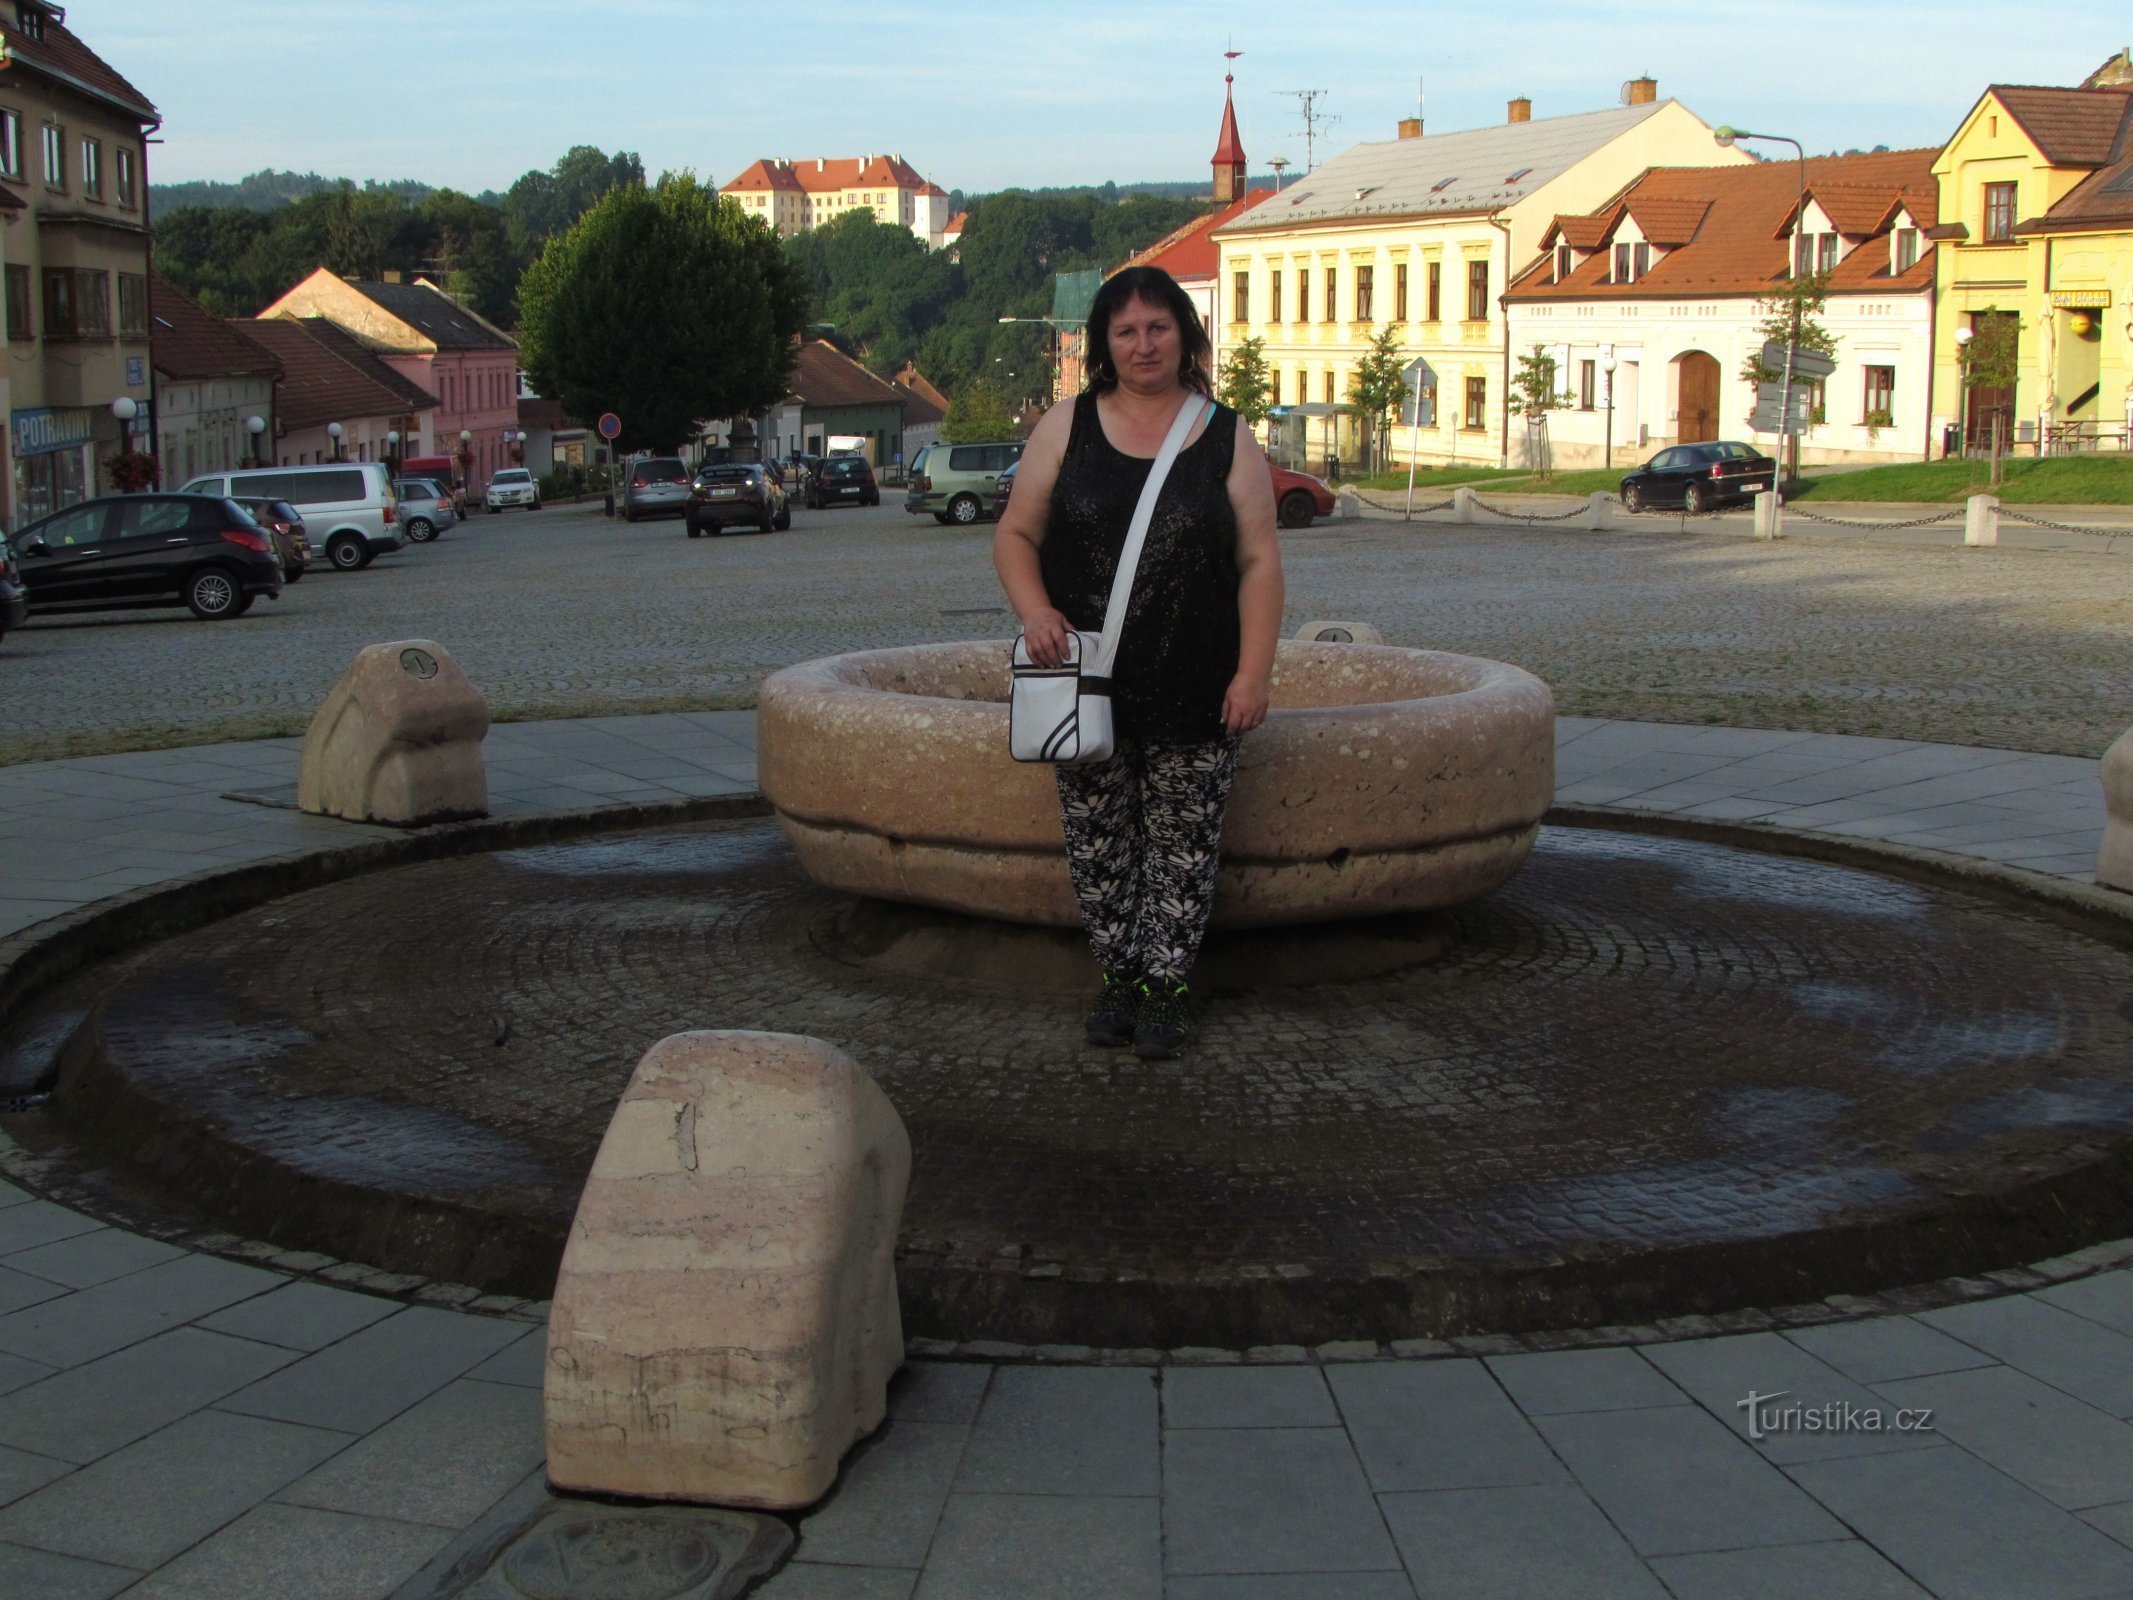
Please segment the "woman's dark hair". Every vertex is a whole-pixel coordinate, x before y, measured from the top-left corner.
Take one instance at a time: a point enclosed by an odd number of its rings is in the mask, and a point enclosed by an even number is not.
[[[1114,316],[1131,301],[1138,300],[1169,313],[1181,332],[1180,381],[1185,387],[1213,397],[1208,370],[1212,357],[1211,342],[1191,299],[1167,271],[1151,266],[1128,267],[1106,280],[1097,291],[1089,311],[1085,337],[1085,388],[1096,395],[1110,392],[1119,383],[1108,345],[1109,326]]]

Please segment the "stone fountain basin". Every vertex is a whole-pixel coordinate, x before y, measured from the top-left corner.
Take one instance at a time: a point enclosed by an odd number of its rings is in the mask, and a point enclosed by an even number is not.
[[[1503,884],[1525,861],[1554,792],[1554,703],[1546,683],[1519,668],[1485,659],[1399,647],[1284,641],[1278,648],[1269,719],[1245,739],[1224,832],[1213,925],[1240,928],[1430,910],[1471,900]],[[1072,927],[1079,919],[1066,867],[1052,768],[1015,762],[1007,752],[1008,645],[995,641],[900,647],[810,660],[771,675],[758,704],[759,780],[805,870],[820,884],[843,891],[1028,923]]]

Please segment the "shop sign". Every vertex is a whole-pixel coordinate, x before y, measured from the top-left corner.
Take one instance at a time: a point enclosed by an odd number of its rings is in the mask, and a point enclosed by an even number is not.
[[[2090,290],[2071,290],[2053,291],[2049,299],[2054,309],[2108,309],[2111,303],[2110,291],[2106,289]]]
[[[93,441],[96,412],[93,408],[31,408],[11,412],[11,441],[14,455],[18,458],[52,453],[88,444]]]

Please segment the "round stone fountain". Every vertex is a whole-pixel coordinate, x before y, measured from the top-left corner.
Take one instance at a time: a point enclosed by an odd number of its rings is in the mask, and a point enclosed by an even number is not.
[[[1458,905],[1500,887],[1525,861],[1554,792],[1553,698],[1545,683],[1515,666],[1411,648],[1289,642],[1278,648],[1271,715],[1245,743],[1224,831],[1213,926],[1236,929],[1417,912]],[[1050,766],[1015,763],[1007,753],[1007,653],[1000,643],[962,643],[869,651],[805,663],[776,673],[764,685],[758,710],[760,780],[801,862],[818,883],[846,892],[1025,923],[1078,926]]]

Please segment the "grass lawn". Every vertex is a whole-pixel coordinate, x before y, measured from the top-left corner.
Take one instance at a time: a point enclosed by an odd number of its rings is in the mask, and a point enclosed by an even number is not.
[[[1848,471],[1808,479],[1796,488],[1793,497],[1835,501],[1957,502],[1988,489],[1989,466],[1986,462],[1955,459]],[[2035,459],[2005,459],[2002,464],[2003,481],[1996,493],[2008,503],[2133,504],[2133,457],[2121,455],[2088,455]]]
[[[1478,466],[1421,467],[1415,472],[1414,486],[1418,495],[1425,491],[1462,484],[1505,483],[1523,480],[1531,475],[1522,471]],[[1367,489],[1377,492],[1404,492],[1409,484],[1407,470],[1402,469],[1359,480],[1344,482],[1341,486]]]

